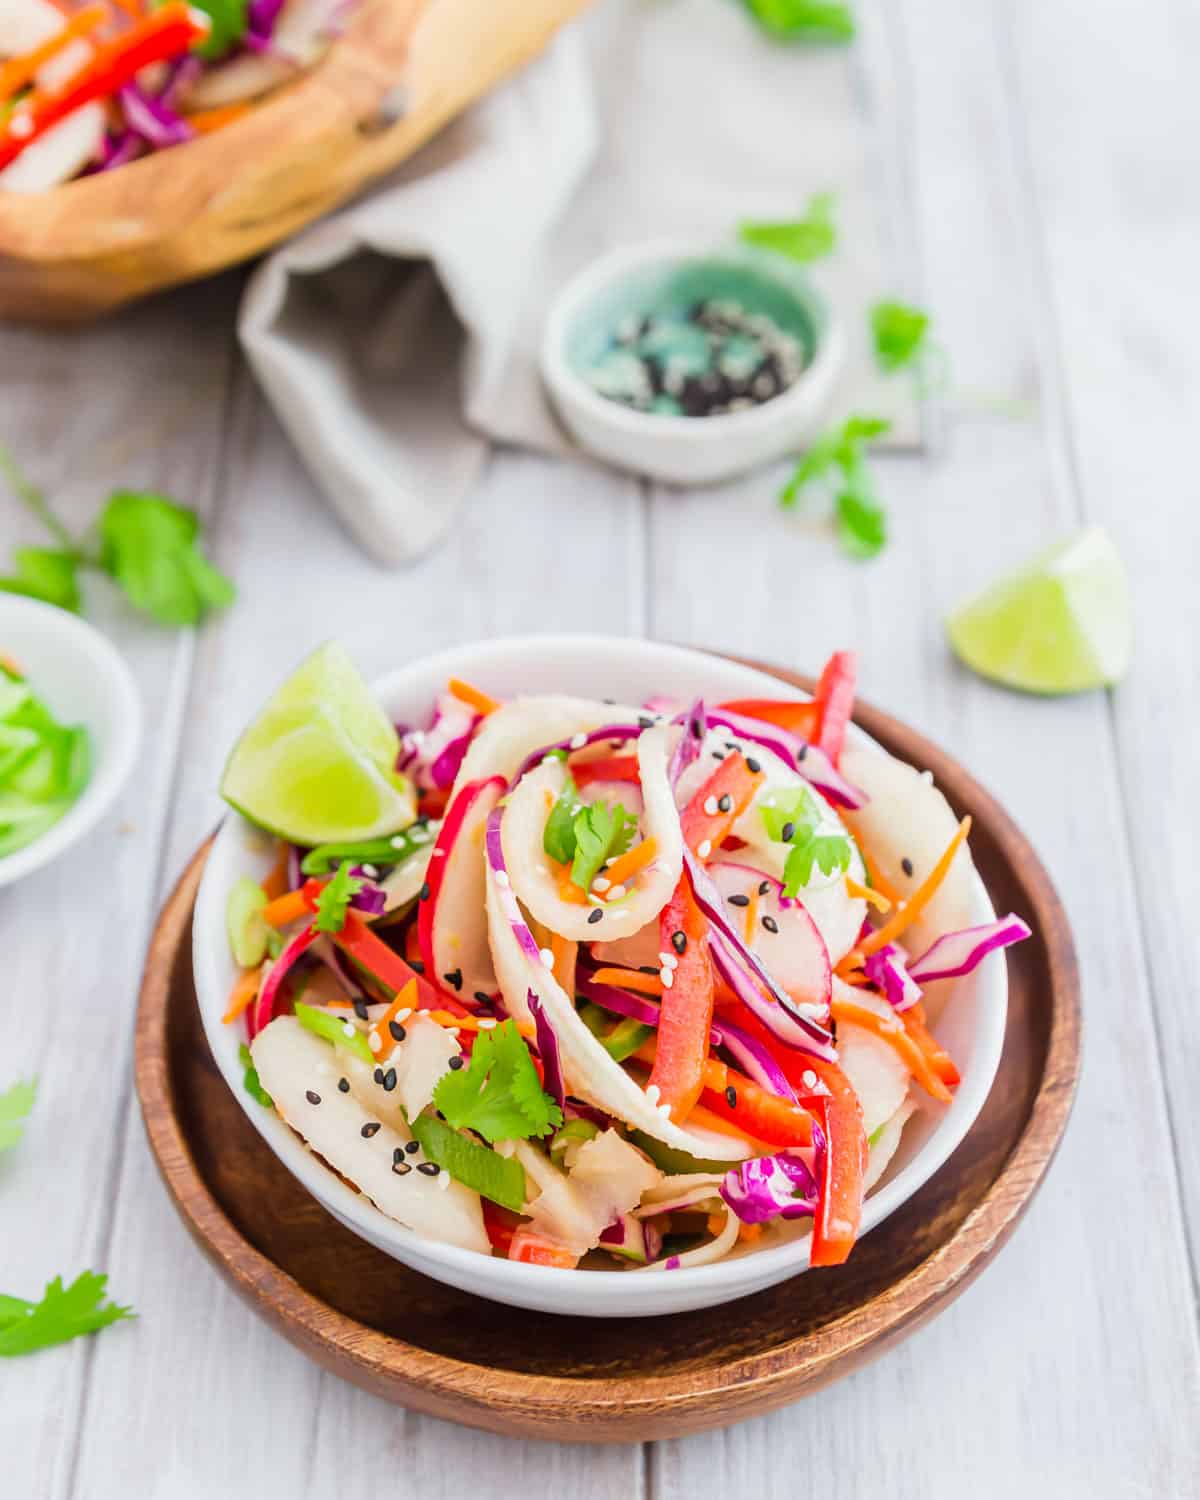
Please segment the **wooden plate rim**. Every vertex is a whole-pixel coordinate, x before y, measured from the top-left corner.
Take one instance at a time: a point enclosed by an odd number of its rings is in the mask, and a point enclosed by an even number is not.
[[[819,1384],[869,1346],[882,1353],[963,1290],[1013,1233],[1054,1159],[1069,1117],[1080,1066],[1082,1024],[1077,960],[1066,915],[1051,881],[1029,842],[994,797],[944,752],[888,714],[860,701],[854,720],[884,744],[903,739],[926,767],[951,766],[967,801],[989,823],[1028,893],[1043,943],[1056,962],[1056,983],[1043,1073],[1016,1145],[979,1201],[943,1245],[870,1305],[885,1308],[882,1321],[855,1333],[859,1305],[819,1330],[719,1366],[690,1372],[682,1390],[679,1375],[614,1378],[571,1377],[569,1412],[564,1414],[563,1378],[505,1370],[502,1385],[479,1397],[476,1365],[412,1346],[333,1310],[249,1244],[207,1187],[180,1126],[167,1063],[167,1009],[155,1003],[164,990],[179,940],[187,941],[191,908],[214,834],[195,853],[162,910],[153,935],[140,994],[135,1037],[135,1082],[149,1141],[163,1180],[191,1235],[246,1299],[308,1353],[336,1357],[341,1374],[373,1390],[385,1383],[412,1408],[492,1428],[507,1413],[521,1431],[543,1434],[557,1425],[579,1437],[594,1422],[601,1437],[605,1423],[669,1410],[672,1420],[694,1413],[690,1429],[781,1406]],[[735,657],[791,686],[810,690],[812,680],[772,664]],[[724,1396],[736,1409],[714,1413],[712,1405]]]

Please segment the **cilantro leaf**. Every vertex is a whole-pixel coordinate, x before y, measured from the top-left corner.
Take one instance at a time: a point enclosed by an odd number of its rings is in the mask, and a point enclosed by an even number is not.
[[[198,550],[199,522],[194,512],[156,494],[119,491],[111,495],[100,518],[101,566],[113,577],[134,606],[166,625],[196,625],[208,609],[227,606],[236,595],[233,586]]]
[[[64,1289],[61,1276],[54,1278],[46,1287],[42,1300],[36,1304],[7,1296],[0,1298],[0,1356],[17,1356],[52,1346],[98,1330],[120,1320],[134,1316],[131,1309],[107,1302],[106,1295],[107,1276],[85,1271]]]
[[[590,890],[592,882],[607,860],[618,856],[630,848],[637,822],[620,802],[609,804],[598,802],[579,810],[572,825],[576,844],[570,880],[585,892]]]
[[[881,370],[889,374],[911,364],[926,353],[930,317],[923,310],[894,301],[882,301],[871,307],[870,320],[876,360]]]
[[[814,831],[820,819],[820,813],[814,801],[814,795],[804,787],[797,787],[793,789],[776,791],[768,800],[771,805],[759,802],[759,812],[768,838],[776,842],[790,842],[798,829],[809,832]]]
[[[876,498],[864,450],[866,445],[890,431],[891,424],[886,418],[853,413],[842,426],[819,435],[799,461],[791,478],[778,495],[781,508],[794,508],[802,495],[817,479],[840,476],[833,498],[836,533],[844,550],[852,557],[865,559],[876,555],[886,543],[886,515]]]
[[[434,1090],[433,1103],[452,1127],[474,1130],[490,1142],[545,1136],[562,1123],[562,1110],[544,1092],[528,1048],[511,1019],[490,1030],[477,1032],[468,1066],[445,1073]]]
[[[36,1080],[17,1082],[0,1095],[0,1150],[8,1149],[17,1144],[22,1136],[23,1124],[33,1107],[36,1095]]]
[[[817,834],[811,830],[801,839],[797,839],[788,856],[784,874],[783,893],[784,897],[794,897],[811,882],[815,867],[828,878],[849,869],[850,847],[848,839],[838,834]]]
[[[569,862],[574,858],[576,846],[573,822],[581,807],[574,779],[568,773],[562,789],[549,814],[543,836],[543,848],[550,857],[561,864]]]
[[[835,248],[837,235],[832,216],[833,194],[821,193],[810,197],[805,216],[791,222],[743,222],[739,228],[739,236],[745,243],[777,252],[804,264],[829,256]]]
[[[243,38],[248,28],[248,0],[192,0],[193,6],[208,16],[212,27],[205,41],[194,49],[202,58],[213,59],[221,57]]]
[[[352,897],[358,893],[366,883],[363,878],[351,874],[351,867],[348,862],[342,862],[336,869],[317,897],[314,924],[318,932],[334,934],[340,932],[344,926]]]
[[[75,553],[64,550],[34,547],[19,547],[13,552],[14,574],[0,579],[0,590],[42,600],[77,614],[81,603],[77,579],[79,559]]]
[[[887,527],[886,514],[872,496],[848,490],[838,494],[835,503],[835,520],[838,538],[845,552],[852,557],[868,560],[883,550],[887,540]]]
[[[248,1046],[243,1042],[239,1047],[239,1059],[243,1067],[243,1087],[249,1095],[266,1108],[274,1108],[274,1101],[262,1086]]]
[[[774,37],[785,40],[840,43],[849,41],[855,36],[855,23],[849,6],[829,0],[744,0],[745,5],[764,30]]]

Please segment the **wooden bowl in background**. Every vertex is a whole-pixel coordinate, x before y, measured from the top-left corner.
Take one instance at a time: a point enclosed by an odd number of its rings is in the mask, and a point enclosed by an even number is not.
[[[154,291],[208,275],[260,253],[331,210],[405,159],[455,115],[542,49],[559,25],[581,10],[588,0],[359,0],[345,33],[316,65],[242,119],[222,130],[107,173],[92,175],[39,195],[0,193],[0,319],[65,323],[87,320]]]

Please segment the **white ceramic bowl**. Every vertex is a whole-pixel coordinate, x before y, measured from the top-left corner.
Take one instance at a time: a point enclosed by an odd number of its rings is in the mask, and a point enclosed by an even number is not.
[[[131,772],[140,743],[142,719],[140,701],[129,669],[110,641],[77,616],[56,607],[18,595],[0,594],[0,649],[16,661],[35,692],[62,723],[86,725],[91,738],[92,772],[81,797],[56,824],[26,847],[0,859],[0,886],[19,879],[49,862],[88,833],[110,807]]]
[[[844,337],[831,308],[800,265],[781,256],[745,247],[706,247],[687,242],[659,241],[613,251],[590,264],[565,285],[551,308],[543,336],[541,363],[543,381],[565,425],[583,449],[615,466],[670,483],[690,486],[716,482],[801,449],[815,431],[825,412],[844,358]],[[802,307],[815,332],[815,351],[810,364],[786,392],[746,411],[699,418],[643,413],[599,395],[577,371],[572,345],[598,327],[610,331],[622,308],[630,310],[653,299],[657,285],[683,271],[713,266],[744,271],[777,289],[787,300]]]
[[[237,973],[228,949],[224,915],[229,886],[242,874],[265,875],[274,860],[267,841],[235,814],[221,826],[204,874],[194,918],[194,970],[202,1018],[214,1058],[250,1120],[281,1161],[339,1221],[379,1249],[438,1280],[505,1303],[559,1313],[593,1316],[644,1316],[716,1305],[771,1285],[808,1268],[809,1235],[802,1222],[787,1226],[788,1240],[773,1247],[750,1250],[712,1265],[666,1271],[572,1271],[518,1264],[430,1241],[392,1221],[316,1159],[285,1123],[245,1094],[238,1054],[242,1028],[222,1025],[221,1016]],[[656,694],[715,700],[780,694],[780,683],[751,669],[678,647],[629,639],[589,636],[508,638],[457,648],[399,669],[375,684],[378,696],[393,719],[419,722],[450,675],[478,682],[493,693],[564,692],[636,703]],[[1007,976],[1003,953],[991,954],[974,974],[959,982],[934,1031],[956,1060],[963,1077],[951,1105],[939,1114],[920,1111],[910,1119],[889,1169],[864,1206],[862,1230],[868,1232],[897,1208],[942,1165],[966,1134],[986,1099],[1001,1056],[1007,1005]],[[974,921],[991,921],[995,913],[980,882]]]

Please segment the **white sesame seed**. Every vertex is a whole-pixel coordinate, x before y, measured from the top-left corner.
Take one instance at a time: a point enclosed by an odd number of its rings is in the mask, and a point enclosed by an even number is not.
[[[669,968],[664,967],[660,972],[660,978],[664,989],[669,989],[673,987],[674,979],[674,972]]]
[[[378,878],[379,872],[376,866],[369,864],[365,864],[360,867],[363,875],[369,879],[374,880]]]
[[[494,872],[495,883],[499,886],[505,888],[509,886],[509,878],[506,872],[502,870],[498,870]]]
[[[480,1030],[489,1030],[495,1028],[498,1023],[496,1019],[484,1017],[478,1021],[478,1026]]]
[[[718,811],[718,799],[714,796],[709,796],[705,801],[703,805],[703,809],[706,814],[713,817]]]
[[[648,1101],[653,1105],[657,1106],[661,1095],[661,1091],[658,1085],[651,1083],[645,1088],[645,1094]]]
[[[658,1112],[666,1119],[671,1119],[671,1105],[668,1103],[660,1103],[657,1107]]]
[[[761,805],[765,807],[769,807],[773,808],[778,804],[774,796],[763,799]]]
[[[342,1026],[343,1034],[348,1038],[353,1039],[357,1033],[355,1026],[349,1022],[345,1022]]]
[[[607,894],[607,900],[612,902],[621,900],[626,894],[626,887],[622,884],[612,885]]]
[[[599,893],[604,893],[610,889],[611,883],[607,878],[597,875],[592,882],[592,889]]]
[[[451,1180],[449,1175],[444,1169],[439,1175],[437,1180],[439,1189],[444,1192],[449,1190]]]
[[[535,867],[538,874],[544,876],[549,876],[549,872],[548,867],[543,864],[539,864]]]
[[[658,956],[659,960],[660,966],[671,968],[676,967],[678,961],[676,957],[673,953],[665,952],[660,952]]]
[[[460,1027],[450,1027],[446,1029],[446,1034],[452,1037],[457,1038],[460,1034]]]
[[[547,969],[552,969],[554,964],[554,957],[553,952],[549,949],[539,949],[539,955],[542,962]]]
[[[802,1077],[802,1081],[805,1087],[810,1089],[815,1087],[817,1082],[817,1075],[811,1070],[806,1070]]]
[[[627,919],[630,914],[628,908],[617,908],[608,912],[608,920],[615,921]]]
[[[928,784],[932,784],[934,780],[933,773],[927,769],[920,773],[920,779],[921,779]]]
[[[581,731],[573,736],[569,742],[569,748],[572,750],[581,750],[587,743],[587,734]]]
[[[412,1008],[402,1008],[394,1018],[399,1024],[403,1024],[413,1013]]]
[[[390,841],[392,848],[400,849],[405,848],[410,839],[417,839],[417,834],[415,830],[411,835],[396,835]]]
[[[706,839],[698,846],[697,853],[701,859],[706,859],[712,854],[712,842]]]
[[[378,1052],[382,1050],[383,1044],[382,1039],[377,1032],[373,1031],[369,1034],[368,1043],[372,1052]]]

